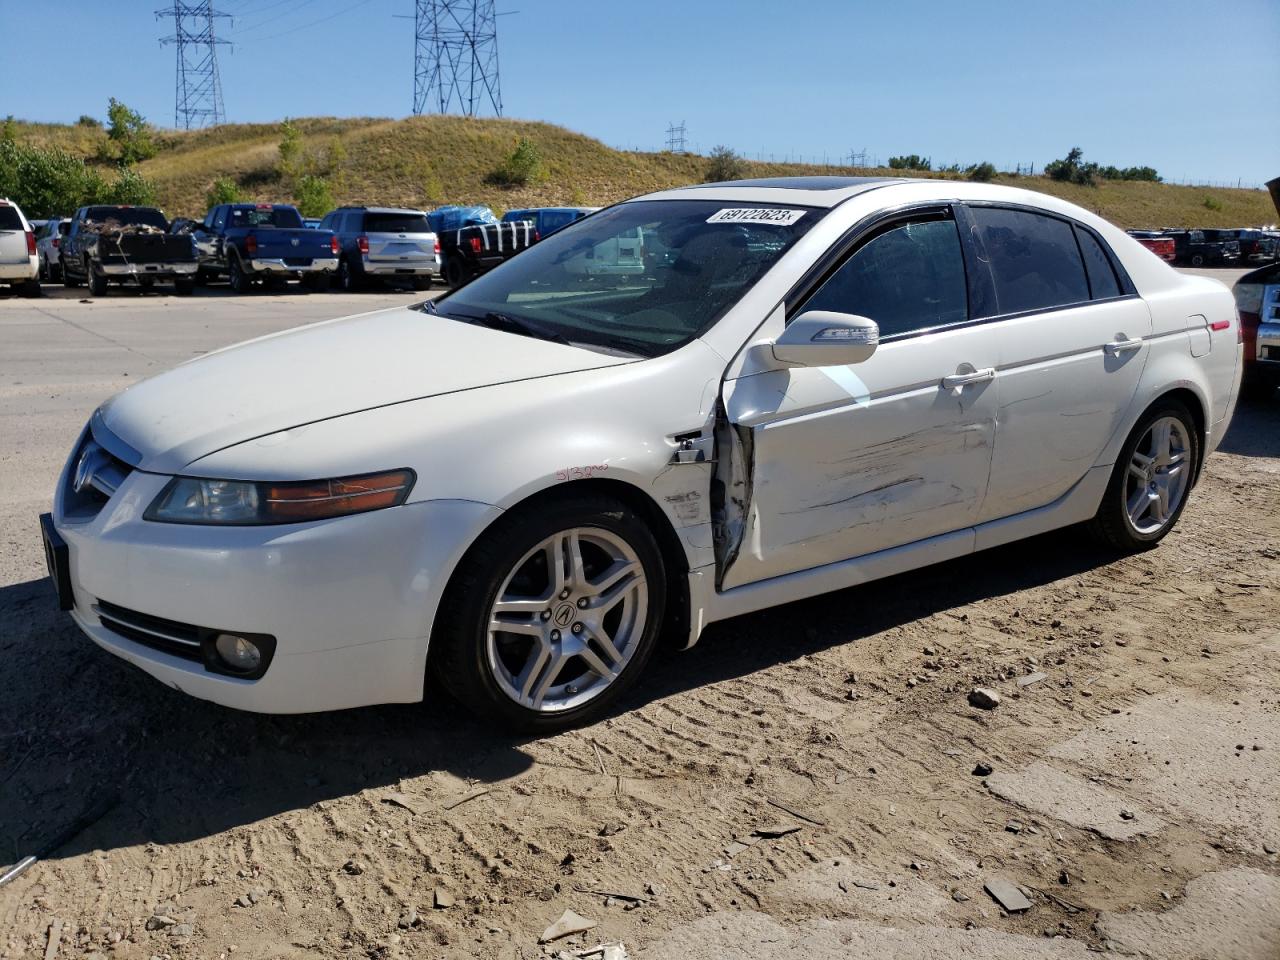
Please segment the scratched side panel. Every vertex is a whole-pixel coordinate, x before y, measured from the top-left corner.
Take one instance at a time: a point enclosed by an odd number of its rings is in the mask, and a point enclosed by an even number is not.
[[[866,364],[835,368],[796,368],[744,377],[726,384],[726,411],[739,436],[744,464],[734,475],[743,499],[741,529],[735,548],[721,551],[721,585],[724,589],[869,553],[970,526],[987,488],[998,392],[995,383],[973,385],[960,392],[940,388],[940,380],[962,364],[993,365],[995,349],[988,333],[975,328],[884,345]]]

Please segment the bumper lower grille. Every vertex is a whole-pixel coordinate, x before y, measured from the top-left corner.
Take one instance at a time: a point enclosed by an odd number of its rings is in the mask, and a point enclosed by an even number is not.
[[[201,629],[192,625],[181,623],[126,609],[100,599],[94,608],[104,628],[118,635],[151,648],[196,662],[204,660],[201,648]]]

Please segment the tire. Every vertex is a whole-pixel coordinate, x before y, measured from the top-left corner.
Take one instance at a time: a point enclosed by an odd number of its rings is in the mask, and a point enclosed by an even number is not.
[[[82,285],[82,281],[73,277],[64,265],[62,268],[62,283],[65,288],[77,288]]]
[[[415,291],[425,291],[430,289],[432,285],[432,278],[429,276],[423,277],[414,278],[412,282],[412,286]]]
[[[175,294],[179,296],[192,296],[195,290],[196,282],[195,277],[177,277],[173,282]]]
[[[21,295],[28,298],[39,298],[42,294],[42,287],[38,279],[28,279],[21,284],[20,289]]]
[[[1166,399],[1157,402],[1141,417],[1122,447],[1101,503],[1091,523],[1092,530],[1102,542],[1124,553],[1135,553],[1154,548],[1176,525],[1185,507],[1200,460],[1202,441],[1191,413],[1178,400]],[[1162,427],[1169,429],[1170,443],[1161,450]]]
[[[107,296],[109,283],[105,274],[101,274],[94,271],[91,263],[86,260],[84,264],[87,285],[91,296]]]
[[[465,284],[468,278],[465,266],[457,259],[451,258],[445,262],[444,273],[445,282],[450,289],[455,289]]]
[[[228,281],[231,288],[236,294],[244,295],[252,292],[252,279],[244,269],[238,257],[232,254],[228,266]]]
[[[339,288],[345,292],[358,292],[363,286],[362,280],[351,267],[349,261],[343,257],[339,262],[337,278]]]
[[[460,563],[442,597],[428,661],[429,681],[446,689],[478,717],[521,731],[543,733],[564,729],[601,718],[635,681],[654,651],[665,610],[665,573],[662,555],[648,526],[624,505],[608,497],[589,495],[570,501],[553,502],[504,515],[476,541]],[[553,542],[563,548],[574,542],[586,576],[564,578],[565,589],[558,593],[547,565]],[[490,622],[500,617],[520,631],[490,631]],[[520,612],[495,611],[500,594]],[[554,660],[538,660],[537,650],[552,652]],[[613,596],[611,605],[596,607],[602,596]],[[522,688],[530,694],[521,702]]]
[[[1195,254],[1190,257],[1190,265],[1194,267],[1201,267],[1205,265],[1205,257],[1200,254]]]

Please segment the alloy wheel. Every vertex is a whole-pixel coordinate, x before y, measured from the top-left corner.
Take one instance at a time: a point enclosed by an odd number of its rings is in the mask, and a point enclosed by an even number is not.
[[[1153,422],[1136,445],[1128,466],[1124,488],[1125,510],[1128,521],[1136,533],[1147,536],[1158,533],[1171,522],[1183,500],[1189,485],[1191,441],[1184,423],[1175,416],[1164,416]]]
[[[503,580],[489,616],[485,651],[492,676],[503,693],[518,705],[540,713],[558,713],[579,707],[598,697],[617,680],[640,647],[650,600],[643,566],[636,551],[618,534],[596,527],[579,527],[552,534],[525,554]]]

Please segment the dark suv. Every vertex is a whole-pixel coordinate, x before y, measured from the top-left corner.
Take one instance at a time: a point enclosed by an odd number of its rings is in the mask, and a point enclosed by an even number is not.
[[[1214,264],[1229,265],[1240,260],[1240,244],[1231,230],[1200,229],[1168,231],[1167,235],[1172,237],[1175,243],[1176,262],[1197,267]]]
[[[356,290],[377,279],[402,279],[411,281],[416,290],[426,290],[440,273],[439,245],[423,211],[399,208],[349,206],[330,211],[319,223],[320,230],[330,230],[338,237],[339,247],[338,285],[345,290]]]

